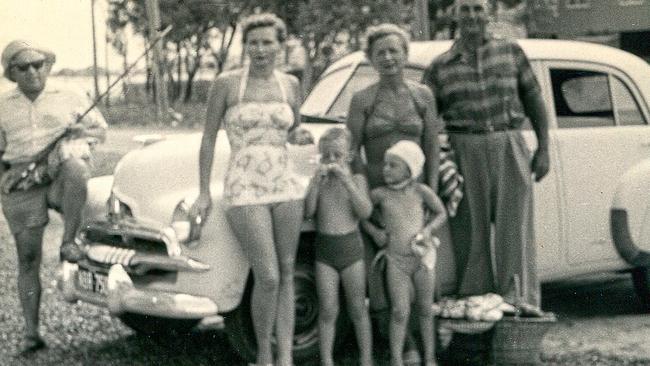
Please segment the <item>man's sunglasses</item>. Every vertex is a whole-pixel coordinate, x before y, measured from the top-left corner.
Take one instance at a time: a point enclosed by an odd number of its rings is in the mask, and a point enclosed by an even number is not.
[[[28,71],[29,67],[33,67],[36,71],[40,70],[43,66],[45,62],[44,60],[39,60],[41,61],[35,61],[26,63],[18,64],[17,64],[12,65],[17,68],[19,71],[24,72]]]

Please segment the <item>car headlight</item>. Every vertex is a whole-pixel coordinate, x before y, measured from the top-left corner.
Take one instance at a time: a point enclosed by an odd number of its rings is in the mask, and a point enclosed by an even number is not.
[[[179,242],[189,246],[198,244],[201,228],[202,218],[199,216],[195,216],[191,215],[190,210],[191,205],[184,199],[176,205],[173,213],[171,225],[176,234],[177,239]]]
[[[133,217],[132,212],[129,206],[117,198],[117,197],[112,190],[106,204],[107,206],[107,211],[109,220],[116,220],[121,219],[127,217]]]

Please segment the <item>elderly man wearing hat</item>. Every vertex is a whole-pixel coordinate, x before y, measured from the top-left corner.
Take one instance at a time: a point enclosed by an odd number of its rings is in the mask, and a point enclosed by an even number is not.
[[[76,154],[62,144],[46,156],[48,162],[47,173],[28,183],[7,185],[9,177],[24,177],[26,171],[43,161],[40,157],[64,135],[69,147],[74,146],[73,142],[86,141],[91,138],[103,141],[105,137],[106,123],[99,112],[92,110],[80,119],[81,115],[91,105],[89,100],[70,91],[48,86],[46,82],[52,65],[55,61],[55,54],[24,41],[13,41],[7,45],[2,54],[1,61],[5,77],[16,84],[16,88],[0,95],[0,167],[2,191],[1,195],[2,209],[16,244],[18,259],[18,290],[26,325],[26,333],[21,353],[27,354],[45,347],[38,330],[41,287],[39,275],[44,228],[48,222],[48,209],[52,208],[63,214],[64,230],[60,252],[60,259],[76,263],[85,254],[74,242],[87,192],[86,183],[89,177],[88,153]],[[53,154],[57,154],[56,159],[60,164],[51,164]]]

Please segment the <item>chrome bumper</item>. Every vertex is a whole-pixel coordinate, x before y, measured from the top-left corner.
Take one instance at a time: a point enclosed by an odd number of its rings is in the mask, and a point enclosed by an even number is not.
[[[106,288],[102,294],[80,289],[78,285],[78,275],[79,269],[78,265],[63,261],[59,286],[66,301],[73,302],[80,300],[108,308],[109,312],[114,315],[130,312],[168,318],[187,319],[195,319],[218,316],[218,306],[209,298],[177,293],[170,293],[158,291],[138,289],[134,287],[132,280],[121,264],[115,264],[111,266],[106,281]]]

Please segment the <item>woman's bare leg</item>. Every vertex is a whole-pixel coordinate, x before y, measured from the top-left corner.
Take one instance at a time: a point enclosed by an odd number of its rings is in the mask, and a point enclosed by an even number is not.
[[[277,256],[273,239],[272,217],[268,206],[258,205],[231,207],[226,214],[231,228],[238,239],[253,270],[254,284],[251,301],[251,314],[257,342],[257,352],[256,363],[261,365],[273,363],[273,355],[271,345],[271,340],[274,323],[276,318],[278,291],[280,279]]]
[[[278,296],[278,309],[276,323],[276,332],[278,348],[278,366],[289,366],[293,364],[292,352],[295,316],[295,303],[294,282],[295,260],[299,242],[300,230],[303,219],[303,200],[278,203],[272,209],[273,229],[277,256],[279,263],[280,278]]]

